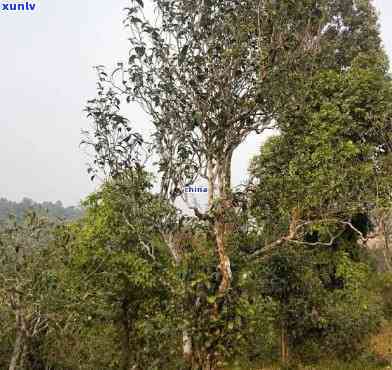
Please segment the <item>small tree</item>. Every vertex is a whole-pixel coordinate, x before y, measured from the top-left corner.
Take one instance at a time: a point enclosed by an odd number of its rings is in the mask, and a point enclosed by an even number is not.
[[[9,370],[24,369],[30,368],[34,365],[29,360],[39,359],[39,355],[33,348],[35,341],[45,334],[55,319],[51,305],[51,298],[56,285],[51,265],[48,269],[48,263],[55,261],[57,253],[54,247],[55,237],[55,224],[46,219],[37,217],[35,213],[29,213],[19,222],[11,220],[4,225],[0,231],[0,298],[2,303],[11,310],[15,318],[14,325],[15,337],[12,356],[10,360]]]
[[[370,210],[390,206],[391,180],[389,173],[391,154],[391,131],[390,122],[392,95],[391,82],[385,72],[385,64],[361,56],[346,73],[330,71],[323,72],[309,80],[304,98],[306,105],[294,112],[287,111],[281,117],[282,134],[271,139],[261,148],[261,155],[254,160],[251,168],[256,184],[254,202],[255,215],[262,222],[266,222],[270,231],[269,240],[279,239],[277,243],[271,243],[271,247],[279,246],[283,242],[294,240],[302,235],[314,223],[326,228],[330,225],[333,229],[338,225],[343,229],[350,225],[350,218],[359,213],[369,214]],[[362,242],[366,244],[367,238],[354,228]],[[285,228],[287,236],[279,238]],[[335,235],[331,235],[331,244]]]
[[[163,242],[159,229],[160,221],[171,212],[172,208],[156,196],[150,193],[151,184],[149,175],[143,172],[132,173],[107,183],[97,192],[91,195],[84,203],[86,214],[84,218],[72,228],[73,239],[70,248],[71,261],[68,274],[72,291],[78,294],[80,301],[74,308],[84,333],[95,333],[91,328],[100,328],[105,321],[109,326],[108,337],[104,343],[114,348],[111,358],[97,366],[125,369],[132,367],[140,369],[166,366],[168,362],[178,358],[171,350],[178,337],[178,333],[171,321],[169,296],[176,285],[171,275],[170,258],[163,246]],[[89,343],[82,339],[80,357],[84,350],[88,353]],[[99,342],[101,337],[93,340]]]

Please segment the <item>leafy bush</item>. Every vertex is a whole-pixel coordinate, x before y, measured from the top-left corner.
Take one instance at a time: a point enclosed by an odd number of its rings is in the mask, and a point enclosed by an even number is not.
[[[280,304],[280,312],[277,318],[277,331],[282,324],[287,328],[289,346],[294,356],[305,362],[316,362],[320,359],[331,354],[343,358],[352,358],[362,351],[368,343],[371,334],[375,333],[380,326],[382,318],[382,307],[379,297],[368,290],[366,284],[371,272],[365,263],[355,262],[343,251],[338,252],[298,247],[279,250],[272,256],[261,271],[261,288],[264,293],[273,297]]]

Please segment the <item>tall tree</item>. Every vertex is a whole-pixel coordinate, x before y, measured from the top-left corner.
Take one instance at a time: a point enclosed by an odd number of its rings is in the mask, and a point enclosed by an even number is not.
[[[131,2],[125,22],[131,31],[128,67],[121,64],[110,76],[99,67],[99,98],[91,101],[87,109],[90,115],[102,125],[95,130],[105,141],[106,148],[98,147],[100,161],[106,154],[109,166],[113,156],[131,152],[124,142],[106,139],[112,132],[108,119],[108,106],[116,106],[116,113],[109,118],[116,127],[120,123],[130,126],[119,113],[120,96],[125,96],[128,101],[136,101],[147,111],[156,129],[154,136],[162,177],[162,195],[170,196],[172,200],[182,194],[183,187],[205,177],[209,185],[209,206],[216,209],[213,224],[222,279],[219,291],[223,293],[229,288],[231,276],[230,261],[225,248],[225,239],[228,235],[225,214],[230,205],[232,154],[251,132],[259,133],[280,124],[273,119],[281,104],[299,104],[293,95],[304,77],[321,68],[347,68],[354,57],[363,51],[381,52],[375,11],[368,1],[304,1],[296,2],[219,0],[211,1],[153,1],[156,23],[145,17],[143,0]]]
[[[95,165],[101,168],[109,168],[112,175],[116,175],[128,166],[136,166],[142,145],[141,135],[133,131],[132,123],[121,115],[121,99],[138,103],[148,114],[155,128],[152,147],[159,156],[159,170],[161,174],[161,195],[173,201],[183,194],[184,187],[202,179],[208,182],[209,215],[203,215],[196,209],[195,214],[202,219],[208,219],[213,232],[221,279],[217,294],[223,298],[230,287],[232,275],[227,245],[231,232],[229,213],[233,205],[231,170],[233,153],[251,132],[261,133],[265,130],[282,127],[281,115],[294,111],[305,104],[303,93],[306,79],[323,69],[342,71],[349,68],[354,58],[363,52],[381,53],[376,13],[369,0],[303,0],[299,1],[251,0],[246,1],[234,0],[156,0],[152,1],[155,21],[145,16],[143,0],[133,0],[127,10],[125,24],[131,31],[129,59],[126,64],[122,63],[110,74],[102,67],[98,67],[98,97],[88,102],[87,111],[95,125],[89,141],[96,150]],[[165,239],[174,252],[171,235]]]

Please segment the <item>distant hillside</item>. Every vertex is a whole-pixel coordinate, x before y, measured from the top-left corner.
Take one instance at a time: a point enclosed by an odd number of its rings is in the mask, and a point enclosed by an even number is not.
[[[44,214],[50,217],[63,219],[70,220],[77,219],[83,215],[83,209],[76,207],[64,207],[61,201],[54,202],[48,202],[38,203],[28,198],[24,198],[21,202],[10,201],[4,198],[0,198],[0,221],[7,219],[9,215],[13,215],[19,219],[29,210],[33,209],[39,214]]]

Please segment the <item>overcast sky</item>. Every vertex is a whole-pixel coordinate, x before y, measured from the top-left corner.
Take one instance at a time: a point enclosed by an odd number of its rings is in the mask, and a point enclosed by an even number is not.
[[[95,94],[95,73],[92,66],[102,64],[112,67],[127,54],[127,34],[121,22],[124,14],[123,9],[128,4],[127,0],[30,0],[37,5],[34,11],[13,13],[0,11],[1,54],[0,68],[0,196],[19,201],[25,196],[38,201],[53,201],[60,200],[67,205],[75,205],[95,188],[86,173],[87,157],[79,147],[81,131],[89,125],[83,114],[84,103]],[[234,183],[245,177],[249,158],[256,153],[261,141],[261,137],[253,136],[234,155]],[[388,54],[392,57],[392,0],[375,0],[379,12],[383,39]],[[139,128],[151,131],[148,120],[137,108],[131,107],[132,121],[138,122]]]

